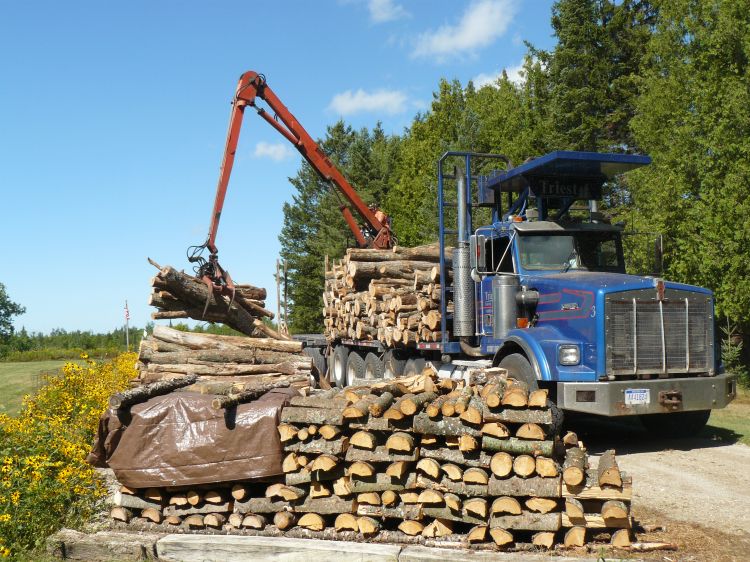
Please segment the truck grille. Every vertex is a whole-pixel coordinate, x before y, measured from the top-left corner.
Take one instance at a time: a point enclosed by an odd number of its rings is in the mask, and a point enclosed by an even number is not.
[[[666,375],[677,374],[714,373],[713,311],[710,297],[705,294],[681,290],[667,289],[661,302],[657,298],[655,289],[609,293],[605,299],[606,361],[608,375],[629,375],[654,374]]]

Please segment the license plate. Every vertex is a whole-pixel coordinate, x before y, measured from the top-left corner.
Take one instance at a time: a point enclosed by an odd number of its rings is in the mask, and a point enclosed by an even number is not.
[[[625,405],[645,405],[650,403],[650,389],[625,389]]]

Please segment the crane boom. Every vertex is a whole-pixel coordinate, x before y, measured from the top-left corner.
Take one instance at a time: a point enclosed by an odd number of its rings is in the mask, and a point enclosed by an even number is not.
[[[233,287],[231,279],[218,263],[216,237],[237,147],[246,106],[254,107],[259,115],[293,145],[321,177],[335,186],[365,223],[363,229],[358,225],[349,207],[342,204],[340,209],[359,246],[386,249],[392,248],[394,241],[390,228],[390,218],[377,208],[370,208],[361,198],[353,187],[267,84],[264,75],[249,70],[241,75],[233,100],[225,149],[219,177],[207,242],[188,255],[190,262],[199,262],[199,276],[216,289]],[[259,97],[273,110],[273,115],[255,104]],[[205,247],[210,253],[208,261],[198,255]]]

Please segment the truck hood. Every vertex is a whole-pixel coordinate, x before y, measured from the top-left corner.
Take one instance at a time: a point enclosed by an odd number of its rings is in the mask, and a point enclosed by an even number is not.
[[[580,271],[568,271],[570,272],[544,275],[528,275],[523,278],[523,283],[530,289],[536,289],[543,293],[565,289],[595,293],[608,293],[632,290],[654,288],[657,278],[615,273]],[[700,287],[665,281],[665,287],[675,289],[688,290],[710,294],[709,290]]]

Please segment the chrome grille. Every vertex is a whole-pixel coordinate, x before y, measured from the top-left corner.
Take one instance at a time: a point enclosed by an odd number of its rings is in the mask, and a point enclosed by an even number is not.
[[[713,336],[713,314],[710,297],[704,294],[680,290],[666,289],[663,301],[658,301],[655,289],[641,290],[607,294],[605,301],[605,314],[607,374],[616,375],[712,373],[714,369]]]

